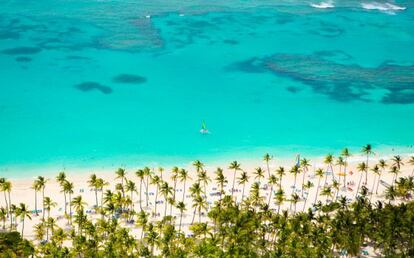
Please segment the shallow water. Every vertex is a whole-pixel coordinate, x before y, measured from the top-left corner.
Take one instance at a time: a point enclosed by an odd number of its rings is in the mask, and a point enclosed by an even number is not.
[[[357,149],[363,144],[370,143],[376,148],[399,148],[413,144],[414,110],[414,4],[409,1],[388,2],[382,1],[349,1],[345,3],[309,1],[149,1],[66,1],[62,0],[26,1],[0,2],[0,166],[3,174],[14,173],[19,166],[54,165],[61,168],[72,165],[109,164],[134,164],[186,162],[195,159],[208,160],[259,156],[268,151],[279,156],[301,152],[306,155],[318,155],[338,150],[345,146]],[[199,132],[203,120],[212,134],[202,136]]]

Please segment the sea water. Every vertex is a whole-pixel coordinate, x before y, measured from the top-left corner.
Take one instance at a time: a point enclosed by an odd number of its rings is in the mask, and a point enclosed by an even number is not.
[[[150,164],[181,164],[196,159],[207,161],[258,158],[266,152],[279,156],[302,155],[322,155],[329,152],[336,153],[345,146],[359,152],[361,145],[369,143],[377,149],[403,148],[414,143],[414,5],[412,1],[232,1],[186,1],[30,0],[2,0],[0,6],[0,171],[3,176],[30,175],[30,169],[53,165],[57,169],[69,169],[75,166],[138,166]],[[203,122],[209,131],[208,135],[199,133]]]

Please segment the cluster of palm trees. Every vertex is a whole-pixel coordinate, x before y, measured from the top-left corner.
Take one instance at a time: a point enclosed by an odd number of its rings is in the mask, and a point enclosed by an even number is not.
[[[325,168],[315,168],[312,174],[310,160],[302,158],[288,170],[282,166],[272,170],[270,164],[273,158],[269,153],[264,156],[265,168],[258,167],[251,173],[244,171],[237,161],[231,162],[228,168],[232,173],[228,176],[223,168],[217,168],[212,179],[201,161],[194,161],[194,173],[184,168],[172,167],[168,177],[163,168],[153,169],[145,167],[130,175],[122,167],[116,171],[116,184],[112,186],[102,178],[92,173],[87,183],[96,198],[90,211],[82,195],[74,197],[74,183],[69,181],[65,173],[61,172],[56,178],[64,198],[64,227],[59,227],[59,219],[49,215],[58,204],[44,194],[48,179],[40,176],[35,180],[32,187],[35,193],[35,215],[41,214],[40,222],[34,226],[35,239],[38,243],[35,250],[38,255],[69,256],[81,253],[85,256],[111,256],[115,257],[134,256],[269,256],[282,257],[305,256],[310,257],[331,256],[343,254],[358,255],[366,244],[387,254],[397,254],[414,255],[409,236],[410,229],[400,225],[399,232],[391,227],[385,235],[373,234],[381,228],[381,223],[398,223],[380,215],[399,211],[404,217],[392,218],[405,223],[414,217],[413,203],[411,199],[414,189],[413,171],[409,177],[399,177],[405,161],[398,155],[387,161],[381,159],[374,165],[370,164],[370,158],[373,153],[371,145],[366,145],[361,149],[367,160],[358,164],[359,180],[353,201],[347,200],[348,187],[347,174],[350,152],[346,147],[337,158],[328,154],[324,159]],[[4,192],[5,206],[0,209],[0,219],[3,223],[3,229],[16,230],[16,217],[22,221],[22,236],[24,232],[24,220],[31,217],[26,205],[13,206],[10,199],[11,183],[5,179],[0,179],[0,189]],[[386,172],[393,173],[393,179],[385,189],[386,204],[379,200],[375,205],[371,203],[372,197],[382,193],[379,189],[380,184],[384,184],[381,178]],[[287,173],[293,175],[293,186],[288,189],[283,181]],[[316,187],[314,201],[308,200],[312,187]],[[37,207],[39,192],[42,199],[42,210]],[[368,185],[368,173],[374,175],[372,185]],[[311,175],[318,178],[316,185],[309,179]],[[301,211],[296,208],[299,202],[303,203]],[[414,166],[414,156],[407,163]],[[236,185],[242,189],[240,197]],[[191,211],[191,218],[187,215],[186,210]],[[284,202],[289,202],[289,208],[285,207]],[[397,244],[395,238],[403,242]],[[8,218],[10,222],[6,228]]]

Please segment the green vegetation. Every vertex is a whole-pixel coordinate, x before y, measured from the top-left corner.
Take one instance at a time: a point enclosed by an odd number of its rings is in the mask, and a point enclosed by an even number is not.
[[[51,198],[43,196],[47,179],[40,177],[35,181],[33,189],[42,193],[44,211],[40,222],[34,226],[35,243],[22,239],[16,229],[17,220],[31,219],[24,203],[16,206],[11,203],[10,193],[11,183],[5,179],[0,179],[0,188],[4,194],[7,206],[0,209],[0,220],[4,233],[0,233],[0,257],[25,257],[34,254],[41,257],[333,257],[341,255],[356,256],[367,250],[375,250],[387,257],[414,257],[414,203],[411,199],[414,189],[414,177],[397,177],[404,164],[400,156],[396,156],[388,163],[382,160],[368,168],[371,147],[367,145],[363,150],[367,160],[358,165],[360,181],[355,199],[351,202],[339,194],[341,185],[346,186],[346,173],[337,179],[333,173],[330,181],[322,169],[315,169],[316,184],[306,180],[302,173],[310,173],[310,161],[305,159],[290,169],[280,167],[273,171],[269,167],[270,155],[265,155],[266,169],[257,168],[252,174],[246,173],[238,162],[232,162],[229,167],[229,174],[225,175],[222,168],[217,169],[213,180],[207,175],[203,162],[194,161],[195,173],[177,167],[173,168],[168,183],[162,169],[153,170],[149,168],[139,169],[132,178],[122,168],[115,172],[118,182],[111,191],[109,184],[95,174],[91,175],[88,184],[92,191],[95,207],[91,215],[82,196],[72,197],[73,185],[62,172],[56,178],[69,205],[65,207],[66,227],[58,227],[57,219],[49,214],[56,204]],[[372,196],[378,191],[379,179],[389,165],[388,171],[394,175],[393,182],[384,191],[385,200],[372,202]],[[340,171],[347,169],[347,159],[350,155],[347,149],[336,162],[331,154],[325,158],[326,169],[333,171],[337,165]],[[287,197],[286,193],[291,189],[283,189],[282,178],[289,172],[294,176],[294,185],[300,186]],[[217,187],[218,200],[211,204],[206,201],[207,189],[212,184]],[[148,190],[150,185],[155,187],[154,205],[150,205]],[[298,201],[311,203],[310,208],[297,210]],[[315,186],[316,198],[311,200],[305,193]],[[371,187],[366,184],[368,172],[376,177]],[[241,195],[234,194],[235,183],[243,189]],[[187,210],[192,214],[184,226],[183,217]],[[183,186],[183,192],[175,192],[178,184]],[[249,180],[254,180],[249,188],[244,189]],[[290,203],[289,209],[282,209],[285,202]],[[224,190],[226,185],[233,186],[229,191]],[[187,193],[193,201],[185,200]],[[271,192],[262,186],[266,183]],[[179,212],[173,215],[172,208]],[[321,184],[322,178],[326,184]]]

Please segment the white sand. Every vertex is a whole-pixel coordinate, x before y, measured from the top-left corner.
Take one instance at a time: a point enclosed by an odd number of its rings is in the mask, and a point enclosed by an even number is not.
[[[81,195],[87,203],[86,209],[90,210],[95,203],[95,194],[88,186],[87,182],[92,171],[104,179],[111,184],[107,189],[114,190],[115,184],[120,182],[120,179],[116,179],[115,171],[96,170],[91,169],[79,171],[65,171],[68,177],[68,180],[74,182],[75,187],[73,197]],[[27,204],[30,210],[34,210],[34,190],[31,189],[33,179],[20,179],[11,181],[13,186],[11,194],[12,203],[17,204],[22,202]],[[56,170],[55,176],[49,178],[44,195],[50,197],[59,205],[51,210],[51,215],[55,217],[64,216],[64,196],[54,177],[59,173]],[[343,195],[352,200],[355,196],[356,190],[360,174],[356,169],[356,165],[360,162],[365,160],[365,156],[354,156],[349,160],[347,181],[355,184],[352,191],[342,189],[339,193],[339,196]],[[290,199],[294,177],[289,171],[295,162],[275,159],[270,162],[270,168],[273,173],[280,166],[285,166],[286,174],[283,178],[282,183],[287,199]],[[310,180],[314,185],[310,190],[305,209],[312,207],[315,197],[318,181],[318,177],[314,176],[314,170],[321,167],[325,170],[327,166],[323,162],[323,158],[311,160],[311,165],[304,181]],[[185,231],[188,232],[187,226],[190,224],[192,217],[192,199],[190,196],[189,188],[197,177],[194,167],[190,164],[185,168],[190,171],[189,175],[194,180],[187,180],[185,201],[187,210],[183,219],[183,226]],[[265,178],[261,180],[264,187],[267,182],[267,176],[266,163],[263,161],[241,161],[241,168],[248,173],[250,177],[249,182],[246,186],[245,196],[249,194],[250,185],[255,181],[253,173],[255,167],[261,166],[265,171]],[[212,203],[220,197],[216,196],[210,196],[210,193],[217,192],[219,188],[214,181],[215,176],[214,172],[217,167],[210,167],[207,163],[205,168],[209,176],[212,180],[207,188],[207,202]],[[39,223],[42,216],[41,213],[39,217],[33,216],[32,220],[26,220],[25,231],[24,236],[34,240],[32,228],[35,224]],[[229,164],[222,164],[228,183],[225,189],[229,194],[232,185],[233,171],[228,169]],[[154,208],[155,186],[150,185],[149,207],[145,209],[152,214]],[[135,175],[135,170],[127,170],[127,179],[135,181],[139,192],[139,180]],[[380,178],[390,185],[394,176],[387,170]],[[180,201],[182,197],[183,183],[177,182],[176,201]],[[165,168],[163,178],[173,187],[173,182],[170,177],[171,173],[170,168]],[[238,180],[236,179],[235,187],[238,191],[234,194],[239,202],[241,199],[242,185],[238,185]],[[412,167],[405,165],[402,169],[400,176],[406,176],[411,175]],[[298,174],[296,183],[298,194],[300,195],[302,180],[302,174]],[[374,178],[373,172],[369,171],[367,188],[371,189]],[[378,196],[373,196],[372,201],[383,198],[382,194],[385,187],[380,184]],[[140,229],[128,224],[128,226],[138,238],[140,235]],[[267,203],[270,191],[270,187],[261,191]],[[137,192],[134,196],[135,209],[139,211],[139,206],[138,201],[139,195]],[[301,200],[297,205],[296,209],[298,212],[303,210],[305,201]],[[157,210],[162,216],[164,212],[164,203],[158,204]],[[371,157],[369,163],[371,167],[379,160],[379,157]],[[60,219],[57,223],[60,227],[65,228],[66,223],[66,219]],[[179,211],[174,208],[173,215],[177,217],[176,222],[178,227],[179,219]],[[42,209],[41,193],[38,193],[38,209]],[[289,209],[290,202],[286,201],[280,210]],[[5,207],[4,197],[0,195],[0,205]],[[334,167],[336,178],[338,178],[339,166]],[[145,206],[145,187],[142,196],[143,200],[142,205]],[[326,202],[326,197],[320,196],[319,198],[322,202]],[[277,207],[272,199],[271,208],[276,209]],[[159,193],[158,200],[162,202],[165,200]],[[382,157],[388,161],[386,162],[390,165],[389,157]],[[328,183],[332,182],[331,176],[328,176]],[[21,222],[16,228],[21,231]],[[52,174],[50,170],[44,174]],[[202,221],[206,221],[206,217],[202,217]],[[324,177],[321,181],[321,186],[323,185]],[[241,174],[240,170],[235,178]],[[277,184],[273,189],[277,191]],[[100,202],[100,193],[97,194]],[[154,220],[160,219],[160,217],[151,219]],[[166,213],[169,214],[169,206]],[[197,215],[195,221],[199,221]],[[408,157],[403,157],[405,161]],[[80,192],[82,188],[85,192]]]

